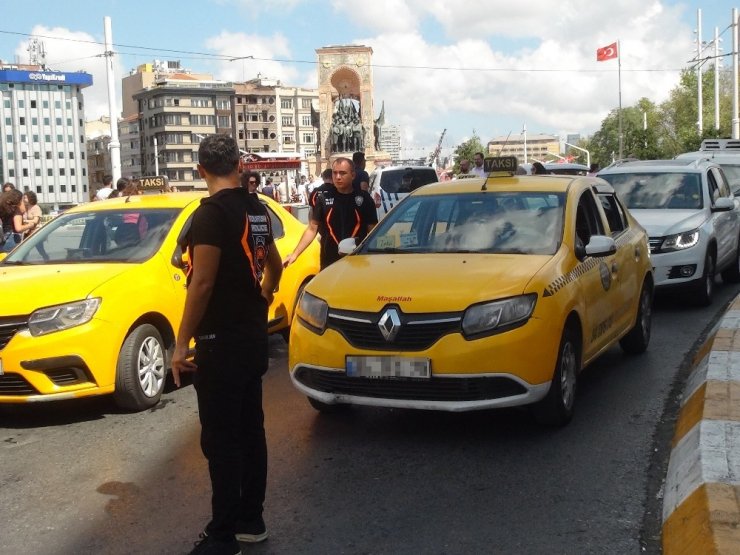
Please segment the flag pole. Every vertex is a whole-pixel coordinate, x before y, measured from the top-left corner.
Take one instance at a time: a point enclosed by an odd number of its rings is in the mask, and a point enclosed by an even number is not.
[[[619,40],[617,42],[618,75],[618,88],[619,102],[618,113],[619,135],[619,159],[623,159],[623,137],[622,114],[622,103],[621,80],[621,44]]]

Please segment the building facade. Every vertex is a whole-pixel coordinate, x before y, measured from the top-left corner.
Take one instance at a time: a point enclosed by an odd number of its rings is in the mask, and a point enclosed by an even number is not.
[[[381,131],[379,141],[380,150],[388,153],[393,164],[397,164],[401,158],[401,131],[399,126],[395,125],[386,125],[381,128]]]
[[[546,162],[552,161],[559,158],[560,152],[560,141],[558,137],[544,134],[532,134],[526,136],[526,156],[525,153],[525,147],[524,136],[510,137],[495,137],[487,143],[487,150],[490,155],[499,156],[516,156],[520,163],[537,161]]]
[[[198,145],[205,136],[216,133],[225,133],[233,136],[235,130],[232,115],[232,103],[235,91],[231,83],[214,80],[197,79],[187,74],[170,74],[154,81],[153,85],[134,94],[133,98],[138,104],[138,115],[140,146],[140,165],[142,176],[165,175],[171,186],[181,190],[205,189],[206,185],[197,173]]]
[[[84,102],[82,90],[92,84],[92,75],[83,72],[67,73],[42,70],[40,66],[0,65],[0,181],[13,183],[18,189],[36,191],[39,204],[45,211],[69,207],[89,200],[89,187],[84,130]]]
[[[134,114],[126,118],[119,119],[119,131],[121,166],[121,173],[122,177],[138,177],[142,175],[141,170],[141,149],[140,128],[138,115]]]

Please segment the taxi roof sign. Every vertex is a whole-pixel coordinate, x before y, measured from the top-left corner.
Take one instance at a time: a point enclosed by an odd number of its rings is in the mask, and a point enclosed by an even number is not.
[[[517,170],[518,166],[518,159],[514,156],[505,156],[501,157],[488,157],[484,159],[484,170],[486,173],[497,172],[502,172],[514,174]]]

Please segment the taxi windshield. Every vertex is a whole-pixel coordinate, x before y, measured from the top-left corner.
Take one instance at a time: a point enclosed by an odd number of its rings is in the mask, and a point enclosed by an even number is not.
[[[141,262],[151,257],[159,248],[181,209],[121,209],[113,210],[82,212],[60,215],[26,240],[5,259],[1,264],[92,263],[129,262]]]
[[[702,193],[699,173],[667,172],[642,172],[638,173],[620,173],[599,175],[610,183],[618,195],[629,209],[703,209]]]
[[[565,193],[535,192],[506,192],[488,191],[477,193],[411,196],[404,200],[381,221],[363,244],[360,253],[441,253],[468,252],[498,254],[531,254],[552,255],[558,250],[562,237]]]

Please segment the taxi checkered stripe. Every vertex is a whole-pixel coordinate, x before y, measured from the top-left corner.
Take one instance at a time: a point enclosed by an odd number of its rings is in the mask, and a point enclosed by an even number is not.
[[[595,258],[591,258],[580,263],[572,270],[566,274],[557,278],[544,289],[543,297],[553,296],[561,289],[578,278],[582,276],[595,267],[599,266],[599,260]],[[618,248],[631,241],[638,231],[632,229],[627,232],[620,235],[615,242]]]

